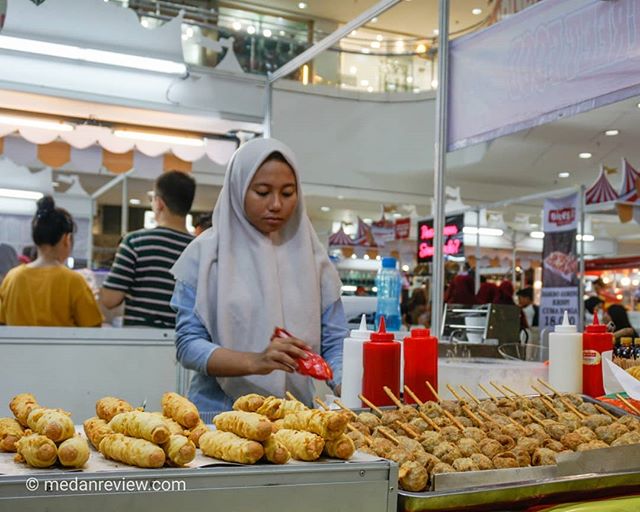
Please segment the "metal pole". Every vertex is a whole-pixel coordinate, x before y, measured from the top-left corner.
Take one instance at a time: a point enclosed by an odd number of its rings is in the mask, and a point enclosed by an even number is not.
[[[128,188],[127,177],[125,176],[122,181],[122,195],[121,218],[121,236],[123,236],[127,233],[128,229],[128,212],[129,214],[128,205]]]
[[[263,131],[263,136],[266,138],[271,138],[272,112],[272,108],[273,88],[272,83],[268,78],[265,87],[265,111]]]
[[[586,213],[585,194],[585,186],[581,185],[579,190],[580,220],[580,233],[581,235],[579,247],[579,286],[578,295],[579,312],[577,324],[579,331],[582,332],[584,326],[585,304],[584,306],[585,270],[585,251],[584,244],[585,222]]]
[[[477,227],[476,240],[476,249],[475,247],[476,265],[475,280],[474,285],[476,294],[478,293],[480,286],[480,268],[479,264],[481,256],[480,251],[480,228],[481,224],[480,219],[480,209],[476,210],[477,216],[476,229]]]
[[[87,245],[87,268],[90,269],[92,268],[93,244],[93,235],[92,231],[94,216],[94,207],[95,203],[94,199],[90,196],[90,209],[88,230]]]
[[[438,60],[438,86],[436,96],[436,117],[434,157],[434,252],[432,270],[432,309],[431,330],[440,337],[442,328],[444,273],[443,235],[445,211],[445,183],[447,130],[448,74],[448,40],[449,6],[448,0],[439,0],[439,37]]]

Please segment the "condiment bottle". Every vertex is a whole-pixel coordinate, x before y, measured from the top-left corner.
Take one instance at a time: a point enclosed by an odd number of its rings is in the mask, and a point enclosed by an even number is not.
[[[632,337],[621,337],[620,340],[620,348],[618,354],[619,357],[625,359],[632,359],[632,353],[633,349],[632,344]]]
[[[593,324],[586,327],[583,337],[583,393],[590,396],[595,397],[602,396],[604,392],[602,370],[602,352],[610,350],[613,343],[613,334],[607,332],[607,327],[599,323],[597,315],[594,315]]]
[[[398,397],[400,390],[400,372],[401,344],[394,340],[394,334],[386,332],[384,316],[381,316],[378,332],[371,333],[370,340],[363,344],[363,378],[362,393],[369,401],[378,406],[393,405],[393,402],[384,391],[382,387],[387,386]]]
[[[372,332],[367,329],[366,316],[363,313],[359,329],[351,330],[350,336],[344,340],[343,349],[343,366],[341,400],[348,408],[357,408],[361,407],[361,402],[358,396],[362,392],[363,376],[363,344],[368,341]]]
[[[425,381],[429,381],[432,386],[437,390],[438,384],[438,341],[436,337],[430,335],[430,329],[412,329],[409,337],[405,337],[403,342],[404,364],[404,384],[410,388],[418,397],[421,401],[425,402],[430,400],[435,401],[435,397],[425,385]],[[415,403],[413,399],[406,393],[404,399],[406,403]]]
[[[565,311],[562,325],[555,325],[555,332],[549,334],[549,383],[561,392],[572,393],[581,393],[583,388],[583,338],[581,333],[577,332],[576,326],[569,324],[567,311]]]

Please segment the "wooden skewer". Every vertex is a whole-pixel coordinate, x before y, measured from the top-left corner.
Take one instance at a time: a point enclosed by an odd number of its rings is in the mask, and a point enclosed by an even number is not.
[[[347,428],[352,432],[357,432],[362,435],[369,446],[371,446],[373,439],[369,436],[359,431],[355,426],[350,423],[347,423]],[[330,411],[330,407],[322,400],[318,397],[314,397],[314,401],[319,405],[326,411]],[[355,413],[349,409],[345,409],[352,414],[357,417]]]
[[[396,445],[400,444],[399,440],[391,433],[389,431],[386,427],[378,427],[378,432],[383,436],[388,439]]]
[[[478,413],[480,415],[486,420],[489,422],[494,423],[497,425],[499,425],[489,414],[483,411],[479,410]]]
[[[338,399],[334,399],[333,403],[334,403],[343,410],[347,412],[351,415],[357,420],[358,416],[354,411],[349,408],[342,402]]]
[[[601,413],[609,416],[613,419],[616,420],[619,418],[598,404],[594,404],[595,408]]]
[[[528,411],[525,411],[525,412],[532,420],[533,421],[539,424],[544,427],[545,427],[544,423],[538,418],[535,415]]]
[[[517,392],[511,388],[504,384],[502,384],[502,388],[506,389],[508,391],[515,396],[520,399],[527,399],[523,395]]]
[[[630,409],[637,415],[640,415],[640,410],[628,400],[625,397],[618,393],[617,395],[616,393],[616,397],[621,401]]]
[[[294,401],[299,402],[299,401],[293,394],[288,391],[286,391],[285,394],[288,399]]]
[[[511,400],[511,397],[507,395],[506,391],[497,385],[495,382],[491,381],[489,382],[491,386],[504,396],[504,398]]]
[[[467,407],[469,406],[464,405],[460,407],[462,408],[462,409],[469,418],[473,421],[480,427],[483,425],[482,421]]]
[[[322,408],[327,411],[331,410],[330,409],[330,407],[322,400],[318,397],[315,397],[314,400],[315,404],[316,403]]]
[[[429,424],[434,431],[440,431],[440,427],[430,418],[428,416],[418,409],[417,411],[420,418],[424,420],[428,424]],[[425,405],[415,394],[409,387],[405,385],[404,388],[405,392],[420,406]]]
[[[550,400],[542,395],[540,397],[541,401],[545,407],[547,407],[553,414],[559,418],[561,418],[561,413],[555,408]]]
[[[538,378],[538,382],[545,387],[551,391],[556,395],[566,408],[575,414],[579,419],[583,419],[587,416],[581,412],[568,400],[556,389],[550,384],[546,382],[542,379]]]
[[[361,394],[357,395],[363,403],[364,403],[380,416],[384,415],[382,410],[381,410],[375,405],[371,402],[365,397]]]
[[[453,395],[461,404],[465,402],[465,401],[456,391],[450,384],[447,384],[446,386]]]
[[[480,401],[465,385],[460,385],[460,387],[464,393],[468,395],[472,400],[476,402],[476,404],[480,405],[481,402]]]
[[[497,397],[490,392],[487,388],[480,383],[478,383],[478,387],[494,402],[496,402],[498,401]]]
[[[404,391],[420,406],[424,405],[424,401],[423,403],[418,396],[406,385],[404,385]]]
[[[411,426],[396,419],[395,424],[396,424],[404,431],[413,439],[416,439],[420,437],[420,434],[415,431]]]
[[[389,387],[383,385],[383,389],[385,393],[399,409],[403,407],[404,405],[394,394]]]
[[[525,427],[515,420],[509,416],[507,415],[505,415],[508,419],[512,425],[513,425],[522,431],[523,433],[527,431],[526,430]]]
[[[425,381],[425,383],[427,387],[434,396],[435,397],[437,402],[439,403],[442,402],[442,401],[436,390],[434,388],[429,381]]]

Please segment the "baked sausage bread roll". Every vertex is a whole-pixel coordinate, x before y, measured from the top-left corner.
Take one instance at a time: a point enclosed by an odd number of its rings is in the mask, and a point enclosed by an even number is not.
[[[18,462],[25,462],[32,467],[41,468],[46,468],[51,466],[56,463],[57,457],[57,448],[53,441],[47,437],[43,435],[27,431],[23,437],[16,443],[16,447],[17,453],[14,459]]]
[[[18,421],[12,418],[0,418],[0,452],[15,452],[16,450],[15,443],[24,436],[24,430]]]
[[[218,414],[214,419],[213,422],[217,429],[223,431],[232,432],[241,437],[261,442],[269,438],[272,432],[272,423],[265,417],[256,413],[241,411],[229,411]]]
[[[348,421],[348,417],[342,413],[317,410],[307,410],[286,415],[283,422],[284,428],[295,430],[301,430],[314,433],[326,439],[331,440],[337,439],[345,432]]]
[[[169,465],[178,466],[178,467],[186,465],[194,459],[196,455],[196,448],[193,442],[189,441],[184,435],[172,434],[167,442],[162,444],[161,446],[166,455],[166,461]]]
[[[171,418],[165,416],[160,412],[152,412],[151,414],[155,415],[162,419],[169,430],[170,434],[184,435],[185,431],[184,427],[183,427],[177,422]]]
[[[310,432],[300,431],[288,429],[279,429],[273,436],[285,446],[289,451],[292,458],[305,461],[312,461],[319,458],[324,447],[325,442],[322,437]]]
[[[114,397],[104,397],[96,402],[96,415],[100,418],[108,422],[115,416],[120,413],[133,411],[134,409],[129,403],[121,399]]]
[[[284,418],[286,415],[306,410],[308,409],[303,403],[293,400],[280,399],[272,396],[266,397],[263,403],[255,412],[263,415],[273,421]]]
[[[55,442],[60,442],[70,438],[75,434],[75,427],[70,417],[69,413],[57,409],[37,408],[32,410],[27,419],[28,426],[32,431],[46,436]]]
[[[24,427],[28,427],[28,417],[33,409],[42,407],[38,403],[34,395],[29,393],[23,393],[15,396],[10,402],[9,407],[19,423]]]
[[[201,419],[197,426],[195,427],[189,432],[188,437],[191,442],[193,442],[196,447],[199,447],[199,440],[202,434],[203,434],[211,430],[206,425]]]
[[[168,392],[163,395],[161,400],[162,406],[162,411],[164,415],[173,419],[186,428],[189,429],[193,428],[198,425],[200,418],[199,413],[196,406],[186,398],[176,393]]]
[[[119,433],[114,433],[104,437],[99,446],[99,450],[106,458],[134,466],[145,468],[159,468],[164,465],[166,458],[165,453],[162,448],[146,440],[126,436]]]
[[[326,440],[324,447],[323,452],[330,457],[347,460],[353,455],[356,449],[353,440],[348,435],[344,434],[334,440]]]
[[[249,394],[240,397],[235,401],[232,407],[235,411],[255,412],[262,406],[266,398],[258,394]]]
[[[84,421],[83,425],[85,434],[96,450],[98,450],[101,441],[106,435],[114,433],[106,421],[96,416]]]
[[[72,467],[81,467],[89,460],[90,452],[87,440],[78,435],[77,435],[61,443],[58,447],[58,460],[63,466]]]
[[[230,462],[235,462],[245,464],[255,464],[264,454],[264,448],[260,443],[242,438],[230,432],[216,431],[211,431],[203,434],[200,438],[200,448],[205,455]]]
[[[264,457],[270,462],[274,464],[283,464],[287,463],[291,459],[291,455],[288,449],[279,441],[272,437],[270,437],[262,443],[265,453]]]
[[[109,423],[109,427],[115,432],[123,434],[131,437],[143,439],[158,444],[168,441],[171,433],[165,424],[163,419],[153,414],[139,411],[130,411],[132,412],[121,413],[115,416]]]

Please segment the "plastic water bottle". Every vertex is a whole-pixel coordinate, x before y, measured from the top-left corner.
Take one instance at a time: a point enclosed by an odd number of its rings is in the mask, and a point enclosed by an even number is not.
[[[401,290],[401,276],[397,266],[397,259],[390,257],[382,258],[382,265],[378,272],[376,279],[377,292],[376,329],[379,329],[380,317],[384,316],[387,330],[391,331],[399,331],[402,325],[401,320],[400,304]]]

